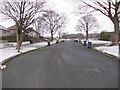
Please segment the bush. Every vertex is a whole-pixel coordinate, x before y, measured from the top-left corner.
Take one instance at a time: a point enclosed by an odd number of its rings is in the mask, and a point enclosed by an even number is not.
[[[2,36],[4,37],[0,37],[0,40],[6,40],[6,36]]]
[[[1,40],[7,40],[9,42],[16,42],[16,34],[14,34],[12,35],[0,37]],[[29,41],[29,37],[28,36],[24,34],[24,38],[23,41]]]
[[[110,41],[111,35],[112,37],[112,32],[102,32],[101,35],[101,40]]]
[[[110,36],[112,36],[108,33],[102,35],[102,40],[109,41],[110,40]]]

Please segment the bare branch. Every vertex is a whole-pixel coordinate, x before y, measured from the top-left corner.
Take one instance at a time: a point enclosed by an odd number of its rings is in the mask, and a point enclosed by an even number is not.
[[[50,10],[47,11],[46,9],[46,12],[43,16],[42,18],[44,22],[45,20],[45,24],[46,24],[48,29],[46,30],[49,31],[51,34],[51,39],[53,39],[53,34],[55,34],[59,29],[63,27],[66,22],[66,20],[67,20],[65,15],[64,14],[62,15],[57,13],[57,12]]]
[[[82,17],[82,18],[78,20],[78,25],[76,27],[77,31],[85,31],[86,33],[86,37],[87,35],[86,40],[88,39],[88,33],[89,31],[95,29],[93,28],[98,28],[98,26],[99,26],[95,17],[94,18],[92,14],[88,14]]]

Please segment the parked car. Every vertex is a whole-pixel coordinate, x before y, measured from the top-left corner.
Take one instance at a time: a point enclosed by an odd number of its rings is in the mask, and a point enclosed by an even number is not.
[[[64,42],[64,40],[59,41],[62,42]]]
[[[76,38],[74,41],[75,42],[79,42]]]

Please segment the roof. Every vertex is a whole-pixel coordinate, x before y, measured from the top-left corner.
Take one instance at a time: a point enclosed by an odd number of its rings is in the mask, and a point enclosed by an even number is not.
[[[16,25],[13,25],[13,26],[6,28],[9,30],[16,30]]]

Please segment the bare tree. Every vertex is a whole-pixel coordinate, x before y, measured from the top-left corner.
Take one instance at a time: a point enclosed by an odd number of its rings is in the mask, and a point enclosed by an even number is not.
[[[23,40],[23,33],[28,31],[27,30],[27,29],[34,21],[37,13],[41,12],[42,9],[45,2],[45,1],[42,0],[38,1],[22,0],[8,0],[10,1],[5,0],[4,2],[3,0],[2,7],[0,10],[0,12],[6,16],[7,18],[12,19],[16,24],[17,32],[16,36],[17,34],[17,46],[18,52],[20,52],[20,48]]]
[[[35,25],[36,31],[40,33],[40,34],[42,37],[44,33],[47,33],[45,31],[47,30],[46,25],[47,27],[47,23],[44,22],[46,21],[44,21],[42,16],[38,16],[40,17],[36,18],[34,25]]]
[[[119,31],[119,24],[120,20],[119,19],[120,17],[118,16],[120,13],[119,7],[120,5],[120,1],[118,0],[80,0],[86,5],[88,6],[86,7],[90,7],[94,9],[95,10],[93,10],[89,12],[98,11],[102,13],[102,14],[108,17],[109,17],[109,19],[113,22],[114,26],[114,31],[115,31],[113,39],[114,38],[113,42],[112,40],[112,45],[117,44],[118,43]]]
[[[66,14],[58,14],[57,12],[50,10],[49,11],[45,11],[47,12],[43,15],[43,19],[46,25],[45,25],[47,29],[47,32],[48,30],[51,34],[51,40],[53,40],[53,35],[61,28],[65,25],[67,19],[65,15]]]
[[[86,33],[86,42],[88,39],[89,32],[88,34],[89,31],[95,29],[93,28],[98,28],[99,26],[95,17],[91,14],[88,14],[82,17],[82,18],[78,20],[78,25],[76,26],[76,30],[79,31],[85,31]]]

